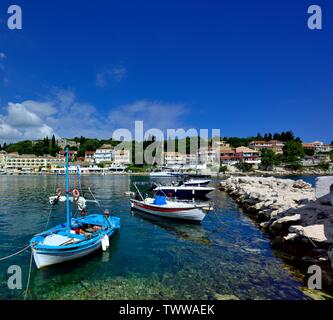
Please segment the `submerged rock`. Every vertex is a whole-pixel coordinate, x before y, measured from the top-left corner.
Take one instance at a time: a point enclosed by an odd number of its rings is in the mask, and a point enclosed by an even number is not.
[[[222,295],[222,294],[215,293],[214,295],[213,293],[213,297],[217,300],[240,300],[237,296],[230,294],[226,294]]]

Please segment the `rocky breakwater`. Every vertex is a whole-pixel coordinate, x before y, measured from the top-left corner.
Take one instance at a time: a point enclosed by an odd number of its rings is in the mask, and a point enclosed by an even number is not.
[[[333,185],[328,186],[324,196],[316,197],[316,193],[312,186],[302,180],[281,179],[273,177],[231,177],[221,183],[221,190],[226,192],[251,216],[270,234],[273,247],[281,251],[284,257],[295,263],[306,272],[309,265],[315,264],[321,266],[322,272],[323,288],[333,293]]]

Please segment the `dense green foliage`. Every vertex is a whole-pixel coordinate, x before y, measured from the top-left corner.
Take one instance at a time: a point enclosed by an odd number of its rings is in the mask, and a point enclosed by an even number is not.
[[[237,169],[243,172],[248,172],[253,171],[253,166],[252,164],[240,162],[241,163],[238,163],[235,165]]]
[[[289,163],[293,163],[299,161],[304,155],[305,154],[304,149],[301,143],[297,141],[291,140],[293,141],[287,141],[284,146],[283,149],[283,153],[285,162]]]
[[[280,164],[282,160],[281,157],[282,159],[281,155],[274,153],[274,151],[270,149],[262,149],[261,152],[261,166],[262,166],[264,170],[272,169],[275,166]]]
[[[322,163],[319,163],[316,167],[321,170],[326,171],[327,171],[331,168],[330,167],[329,163],[324,162],[320,162]]]
[[[54,135],[50,141],[48,137],[47,137],[42,140],[36,141],[34,142],[26,140],[27,141],[22,141],[12,144],[8,145],[4,145],[3,148],[6,152],[11,153],[16,152],[21,155],[24,154],[34,154],[38,156],[42,156],[48,154],[55,156],[60,149],[58,145],[57,146]]]
[[[220,166],[219,171],[221,173],[226,173],[228,170],[227,166]]]
[[[315,152],[315,150],[314,149],[304,148],[304,151],[305,155],[310,156],[314,156]]]
[[[287,131],[284,131],[280,133],[273,133],[275,134],[270,133],[266,133],[263,135],[262,136],[259,132],[255,140],[263,140],[267,141],[274,140],[278,140],[284,142],[290,141],[294,140],[298,142],[301,142],[301,140],[299,137],[295,137],[292,131],[291,130]]]
[[[294,161],[296,162],[291,162],[286,165],[286,169],[288,169],[294,171],[301,171],[303,168],[302,164],[298,161]]]

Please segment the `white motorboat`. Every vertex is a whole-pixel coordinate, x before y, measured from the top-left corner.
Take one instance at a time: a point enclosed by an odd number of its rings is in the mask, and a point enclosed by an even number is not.
[[[165,196],[156,196],[153,198],[146,198],[142,200],[130,199],[132,208],[143,212],[149,214],[162,217],[176,219],[192,221],[197,222],[201,222],[205,218],[207,211],[204,210],[208,208],[208,204],[198,204],[191,202],[172,201],[167,199]]]
[[[179,199],[205,199],[208,193],[209,193],[215,190],[216,189],[212,187],[202,186],[195,186],[180,184],[182,185],[157,186],[157,187],[153,189],[156,194],[158,195],[162,195],[172,198],[170,197],[175,197]]]
[[[164,171],[152,171],[154,172],[150,172],[150,177],[175,177],[182,176],[184,175],[180,172]]]
[[[189,180],[184,182],[183,184],[186,186],[207,186],[211,181],[212,180],[206,179],[207,180],[203,179],[191,179]]]

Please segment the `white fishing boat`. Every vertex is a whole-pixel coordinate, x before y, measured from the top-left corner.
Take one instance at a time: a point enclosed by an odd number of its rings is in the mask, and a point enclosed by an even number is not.
[[[162,196],[156,195],[153,198],[149,197],[144,198],[139,190],[135,184],[137,190],[137,194],[135,198],[130,199],[131,205],[132,208],[143,212],[152,215],[167,218],[192,221],[196,222],[200,222],[204,219],[206,215],[209,210],[209,204],[205,203],[196,203],[193,201],[180,201],[168,199],[166,196]]]
[[[142,200],[131,199],[131,208],[153,215],[168,218],[200,222],[206,217],[206,212],[203,208],[207,208],[207,204],[198,204],[188,203],[177,201],[172,201],[168,200],[163,196],[156,196],[153,198],[146,198]]]

